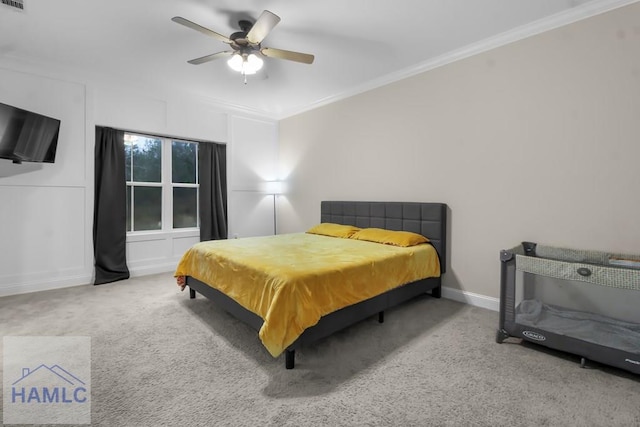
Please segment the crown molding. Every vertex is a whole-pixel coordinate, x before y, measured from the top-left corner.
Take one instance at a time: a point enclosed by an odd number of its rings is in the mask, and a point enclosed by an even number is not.
[[[291,109],[277,116],[277,120],[282,120],[344,99],[420,74],[452,63],[506,45],[555,29],[635,3],[640,0],[596,0],[580,6],[563,11],[546,18],[518,27],[514,29],[466,46],[407,68],[399,70],[369,81],[345,91],[323,98],[297,109]]]

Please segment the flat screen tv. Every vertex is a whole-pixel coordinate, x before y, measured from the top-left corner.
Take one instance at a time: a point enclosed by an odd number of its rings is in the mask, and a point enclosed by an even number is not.
[[[54,163],[60,126],[60,120],[1,103],[0,104],[0,158],[11,159],[14,163],[33,162]]]

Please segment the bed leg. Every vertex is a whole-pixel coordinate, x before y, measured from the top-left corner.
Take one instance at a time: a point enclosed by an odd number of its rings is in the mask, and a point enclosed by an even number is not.
[[[195,299],[196,295],[196,291],[194,289],[190,288],[189,287],[189,291],[190,299]]]
[[[384,323],[384,311],[380,311],[378,314],[378,322],[380,323]]]
[[[437,298],[441,298],[441,285],[438,285],[436,288],[432,289],[431,293],[432,297]]]
[[[285,365],[286,369],[294,369],[295,363],[295,350],[287,350],[289,349],[285,350]]]

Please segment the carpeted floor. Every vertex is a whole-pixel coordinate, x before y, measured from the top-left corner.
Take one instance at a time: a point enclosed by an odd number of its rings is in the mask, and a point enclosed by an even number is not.
[[[178,290],[170,274],[160,274],[99,286],[85,286],[0,298],[0,330],[3,336],[43,335],[90,336],[92,349],[91,374],[92,424],[99,426],[282,426],[413,426],[640,426],[640,376],[594,364],[591,369],[580,369],[579,358],[517,341],[495,344],[498,313],[443,299],[419,298],[386,313],[383,325],[374,317],[296,353],[296,370],[285,370],[283,356],[274,360],[261,345],[257,333],[218,309],[202,296],[192,300]]]

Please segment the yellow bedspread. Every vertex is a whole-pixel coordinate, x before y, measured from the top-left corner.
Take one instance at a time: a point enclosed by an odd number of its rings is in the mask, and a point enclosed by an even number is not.
[[[377,295],[406,283],[429,277],[437,277],[440,273],[438,256],[432,245],[426,244],[410,247],[399,247],[363,241],[301,233],[273,236],[201,242],[195,245],[184,254],[174,276],[191,276],[219,290],[262,318],[264,322],[259,332],[260,340],[275,358],[297,339],[304,330],[316,324],[322,316]]]

